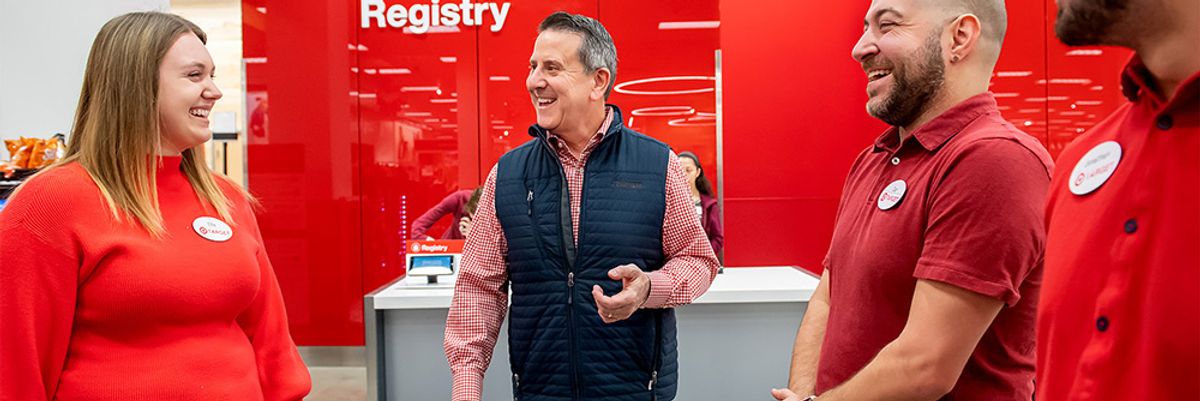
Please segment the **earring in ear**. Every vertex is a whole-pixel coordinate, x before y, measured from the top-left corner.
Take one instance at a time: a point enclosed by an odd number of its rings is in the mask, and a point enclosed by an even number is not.
[[[953,55],[951,59],[953,63],[954,62],[958,62],[960,59],[961,58],[957,55]]]

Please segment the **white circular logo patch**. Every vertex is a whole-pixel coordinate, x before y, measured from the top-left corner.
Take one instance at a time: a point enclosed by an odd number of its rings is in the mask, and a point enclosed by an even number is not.
[[[230,226],[221,220],[211,217],[197,217],[193,222],[193,228],[197,234],[206,239],[216,242],[223,242],[229,240],[232,236],[232,230]]]
[[[1121,159],[1122,151],[1120,144],[1115,141],[1107,141],[1097,145],[1086,153],[1072,170],[1068,183],[1069,189],[1074,195],[1085,195],[1094,191],[1105,183],[1114,173]]]
[[[419,252],[420,250],[419,244],[414,243],[412,246],[412,252],[415,253]]]
[[[905,181],[901,180],[896,180],[887,186],[881,193],[877,201],[877,206],[882,210],[888,210],[892,208],[902,200],[907,188]]]

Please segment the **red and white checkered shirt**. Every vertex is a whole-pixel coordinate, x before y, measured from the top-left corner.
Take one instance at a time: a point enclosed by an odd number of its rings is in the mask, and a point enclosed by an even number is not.
[[[497,171],[494,166],[485,184],[465,247],[445,330],[444,348],[453,376],[452,400],[481,400],[482,378],[489,364],[508,305],[508,295],[502,288],[506,279],[505,256],[509,247],[496,215],[495,203],[495,186]],[[666,200],[662,243],[666,262],[661,269],[647,274],[651,281],[651,290],[643,308],[666,308],[690,303],[706,291],[717,274],[718,262],[696,213],[682,168],[673,152],[668,159],[666,187]],[[578,238],[580,201],[586,161],[613,121],[613,113],[606,109],[606,120],[578,157],[573,154],[564,141],[552,135],[549,141],[557,152],[567,178],[574,234]]]

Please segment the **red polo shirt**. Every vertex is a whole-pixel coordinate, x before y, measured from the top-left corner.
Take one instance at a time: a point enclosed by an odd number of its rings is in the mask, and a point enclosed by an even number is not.
[[[1176,400],[1200,398],[1200,121],[1200,72],[1183,82],[1172,99],[1166,99],[1146,87],[1152,83],[1144,66],[1136,56],[1123,72],[1123,91],[1130,101],[1078,139],[1061,154],[1054,176],[1047,208],[1048,230],[1044,288],[1038,319],[1038,397],[1049,400]],[[1115,171],[1091,150],[1111,140],[1120,146],[1119,157],[1112,152],[1114,145],[1104,145],[1113,156]],[[1087,182],[1100,187],[1079,196],[1071,187]]]
[[[825,263],[830,275],[830,311],[820,357],[817,390],[822,393],[846,381],[871,361],[885,345],[896,339],[906,324],[917,279],[942,282],[1004,301],[1005,306],[981,339],[948,398],[968,400],[1029,400],[1034,386],[1034,325],[1044,242],[1043,209],[1053,163],[1040,143],[1002,119],[990,92],[967,99],[918,129],[902,144],[895,128],[888,130],[856,159],[844,188],[832,242]],[[902,179],[907,189],[881,196],[888,187],[896,188]]]

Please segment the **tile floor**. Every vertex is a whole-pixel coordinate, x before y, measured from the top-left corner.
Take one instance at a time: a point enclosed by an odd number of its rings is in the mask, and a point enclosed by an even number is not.
[[[366,401],[366,367],[309,367],[313,385],[309,396],[304,399],[308,401]]]

